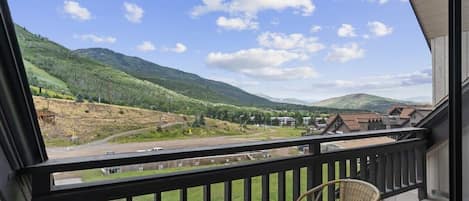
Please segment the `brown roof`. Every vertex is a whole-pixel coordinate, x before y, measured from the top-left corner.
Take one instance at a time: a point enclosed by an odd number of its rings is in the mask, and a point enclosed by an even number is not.
[[[387,114],[389,115],[395,110],[399,108],[399,106],[393,106],[387,110]]]
[[[405,108],[401,111],[400,118],[410,118],[411,115],[416,111],[414,107],[407,107]]]
[[[406,119],[410,118],[413,113],[417,111],[429,111],[433,110],[431,109],[432,108],[425,105],[418,106],[420,105],[398,105],[392,107],[388,110],[388,114],[390,114],[394,111],[398,109],[401,110],[400,114],[400,118]]]
[[[345,125],[351,130],[360,130],[360,123],[365,123],[371,121],[381,120],[381,115],[374,113],[350,113],[348,114],[339,114]]]
[[[328,124],[326,125],[329,125],[336,120],[336,119],[338,115],[336,113],[335,115],[331,116],[328,118],[326,123]]]

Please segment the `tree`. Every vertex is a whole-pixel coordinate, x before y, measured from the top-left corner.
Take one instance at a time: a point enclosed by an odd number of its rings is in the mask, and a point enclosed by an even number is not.
[[[194,123],[193,121],[192,127],[198,127],[205,126],[205,121],[204,116],[202,113],[201,115],[197,115],[195,118]]]
[[[201,126],[205,126],[205,121],[203,113],[202,115],[200,115],[199,119],[199,123]]]
[[[318,123],[322,124],[326,124],[327,123],[325,119],[326,118],[322,118],[318,120]]]
[[[78,94],[76,97],[75,101],[79,103],[84,102],[84,98],[83,97],[81,94]]]
[[[278,118],[274,118],[273,120],[272,118],[272,125],[275,126],[279,126],[280,124],[280,120]]]
[[[295,127],[295,128],[299,125],[303,124],[303,115],[300,114],[302,113],[296,112],[294,116],[295,120],[296,120]]]

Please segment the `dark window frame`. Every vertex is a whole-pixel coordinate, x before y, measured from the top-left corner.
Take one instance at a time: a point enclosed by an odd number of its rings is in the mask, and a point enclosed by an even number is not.
[[[48,159],[44,143],[39,126],[38,121],[25,71],[10,12],[8,7],[7,0],[0,0],[0,115],[0,145],[7,158],[8,162],[14,170],[19,170],[27,166],[43,162]],[[461,0],[449,0],[449,75],[450,81],[449,102],[450,130],[449,137],[450,147],[449,151],[450,163],[450,200],[462,200],[462,146],[461,139],[462,135],[461,106],[461,41],[462,29]]]
[[[44,143],[39,126],[35,109],[21,54],[7,0],[0,0],[0,101],[0,144],[7,157],[9,163],[16,171],[29,165],[40,163],[48,159]]]
[[[449,57],[448,71],[449,73],[449,132],[449,180],[450,200],[463,200],[463,186],[462,179],[463,177],[462,164],[462,88],[461,84],[462,60],[462,1],[460,0],[448,0],[448,17]]]

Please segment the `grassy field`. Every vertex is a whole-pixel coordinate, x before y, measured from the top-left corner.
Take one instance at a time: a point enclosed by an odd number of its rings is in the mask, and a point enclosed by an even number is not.
[[[141,128],[154,127],[157,123],[164,122],[180,122],[189,121],[191,117],[155,111],[129,107],[104,104],[90,103],[86,102],[82,103],[78,103],[74,101],[40,97],[35,96],[34,99],[35,106],[37,110],[46,110],[55,114],[55,120],[52,122],[39,121],[42,133],[46,142],[46,146],[68,146],[74,144],[81,144],[104,138],[113,134]],[[70,140],[73,135],[78,139],[74,142]]]
[[[34,86],[30,86],[30,89],[33,95],[36,96],[42,96],[60,99],[69,100],[73,100],[76,98],[70,94],[58,92],[54,90],[46,89],[44,89],[44,88],[40,91],[39,87]]]
[[[54,121],[52,122],[39,121],[41,129],[43,135],[47,146],[68,146],[87,143],[96,140],[102,139],[113,134],[137,129],[154,127],[156,130],[134,135],[116,138],[113,142],[120,143],[158,141],[162,140],[220,136],[233,136],[247,138],[256,138],[260,140],[266,140],[274,138],[278,138],[295,137],[300,136],[303,129],[272,127],[267,128],[250,125],[240,130],[239,124],[207,118],[205,118],[205,126],[192,128],[189,126],[193,121],[195,117],[190,116],[129,107],[85,102],[79,103],[72,100],[66,100],[34,96],[34,102],[37,110],[45,110],[55,114]],[[156,129],[157,125],[171,123],[174,122],[186,122],[181,124],[159,130]],[[75,141],[70,141],[73,136],[77,137]]]
[[[179,139],[199,137],[227,136],[238,135],[248,135],[253,133],[258,132],[259,128],[251,126],[249,126],[241,131],[238,124],[217,120],[205,118],[206,125],[199,127],[193,127],[189,126],[190,122],[185,125],[178,125],[163,129],[150,131],[134,135],[121,137],[114,139],[113,142],[118,143],[142,142]]]
[[[160,170],[149,170],[138,172],[128,172],[113,174],[108,176],[102,175],[99,170],[91,170],[83,172],[82,176],[83,182],[88,182],[123,178],[139,176],[151,175],[168,173],[194,169],[193,167],[185,167],[183,168],[175,168]],[[237,201],[242,201],[244,196],[243,191],[244,187],[243,180],[235,180],[232,184],[232,200]],[[211,195],[213,201],[222,201],[224,197],[224,183],[211,184],[212,193]],[[252,177],[252,200],[261,200],[261,177]],[[193,201],[203,201],[203,187],[194,187],[188,189],[188,200]],[[278,173],[270,174],[270,200],[277,200],[277,193]],[[286,194],[287,200],[292,200],[292,171],[286,171],[286,187],[287,185]],[[179,201],[179,191],[175,190],[162,193],[162,199],[166,201]],[[306,168],[301,168],[301,193],[306,192],[307,188],[306,184],[307,180]],[[135,196],[133,200],[142,201],[153,201],[153,195]],[[326,182],[328,177],[328,172],[327,165],[323,164],[323,182]],[[338,164],[336,162],[335,175],[339,175],[339,169]],[[349,175],[349,165],[347,162],[347,175]],[[324,195],[327,195],[327,191],[323,191]],[[202,166],[197,168],[203,168]]]
[[[119,143],[141,142],[156,141],[167,140],[182,139],[198,137],[230,136],[240,138],[266,140],[277,138],[299,137],[304,130],[305,129],[297,129],[289,127],[271,127],[267,128],[250,125],[240,131],[239,125],[228,122],[218,121],[219,120],[207,119],[207,125],[203,127],[198,127],[192,128],[188,126],[179,125],[159,131],[150,131],[134,135],[115,138],[112,142]],[[189,128],[191,132],[189,133]]]

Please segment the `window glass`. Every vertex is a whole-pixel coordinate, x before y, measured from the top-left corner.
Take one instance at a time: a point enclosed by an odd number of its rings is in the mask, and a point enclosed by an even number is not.
[[[436,43],[426,37],[409,1],[396,0],[382,1],[374,0],[304,1],[245,1],[237,0],[215,1],[173,1],[105,0],[101,1],[65,0],[31,1],[9,1],[22,54],[41,129],[50,159],[125,153],[158,152],[169,150],[327,134],[336,134],[411,126],[408,122],[414,108],[432,108],[443,96],[432,84],[432,56],[429,50]],[[260,156],[277,157],[304,154],[303,147],[291,147],[286,150],[259,152]],[[120,167],[110,167],[101,171],[111,174],[120,174],[124,170]],[[390,142],[386,140],[367,141],[353,146]]]

